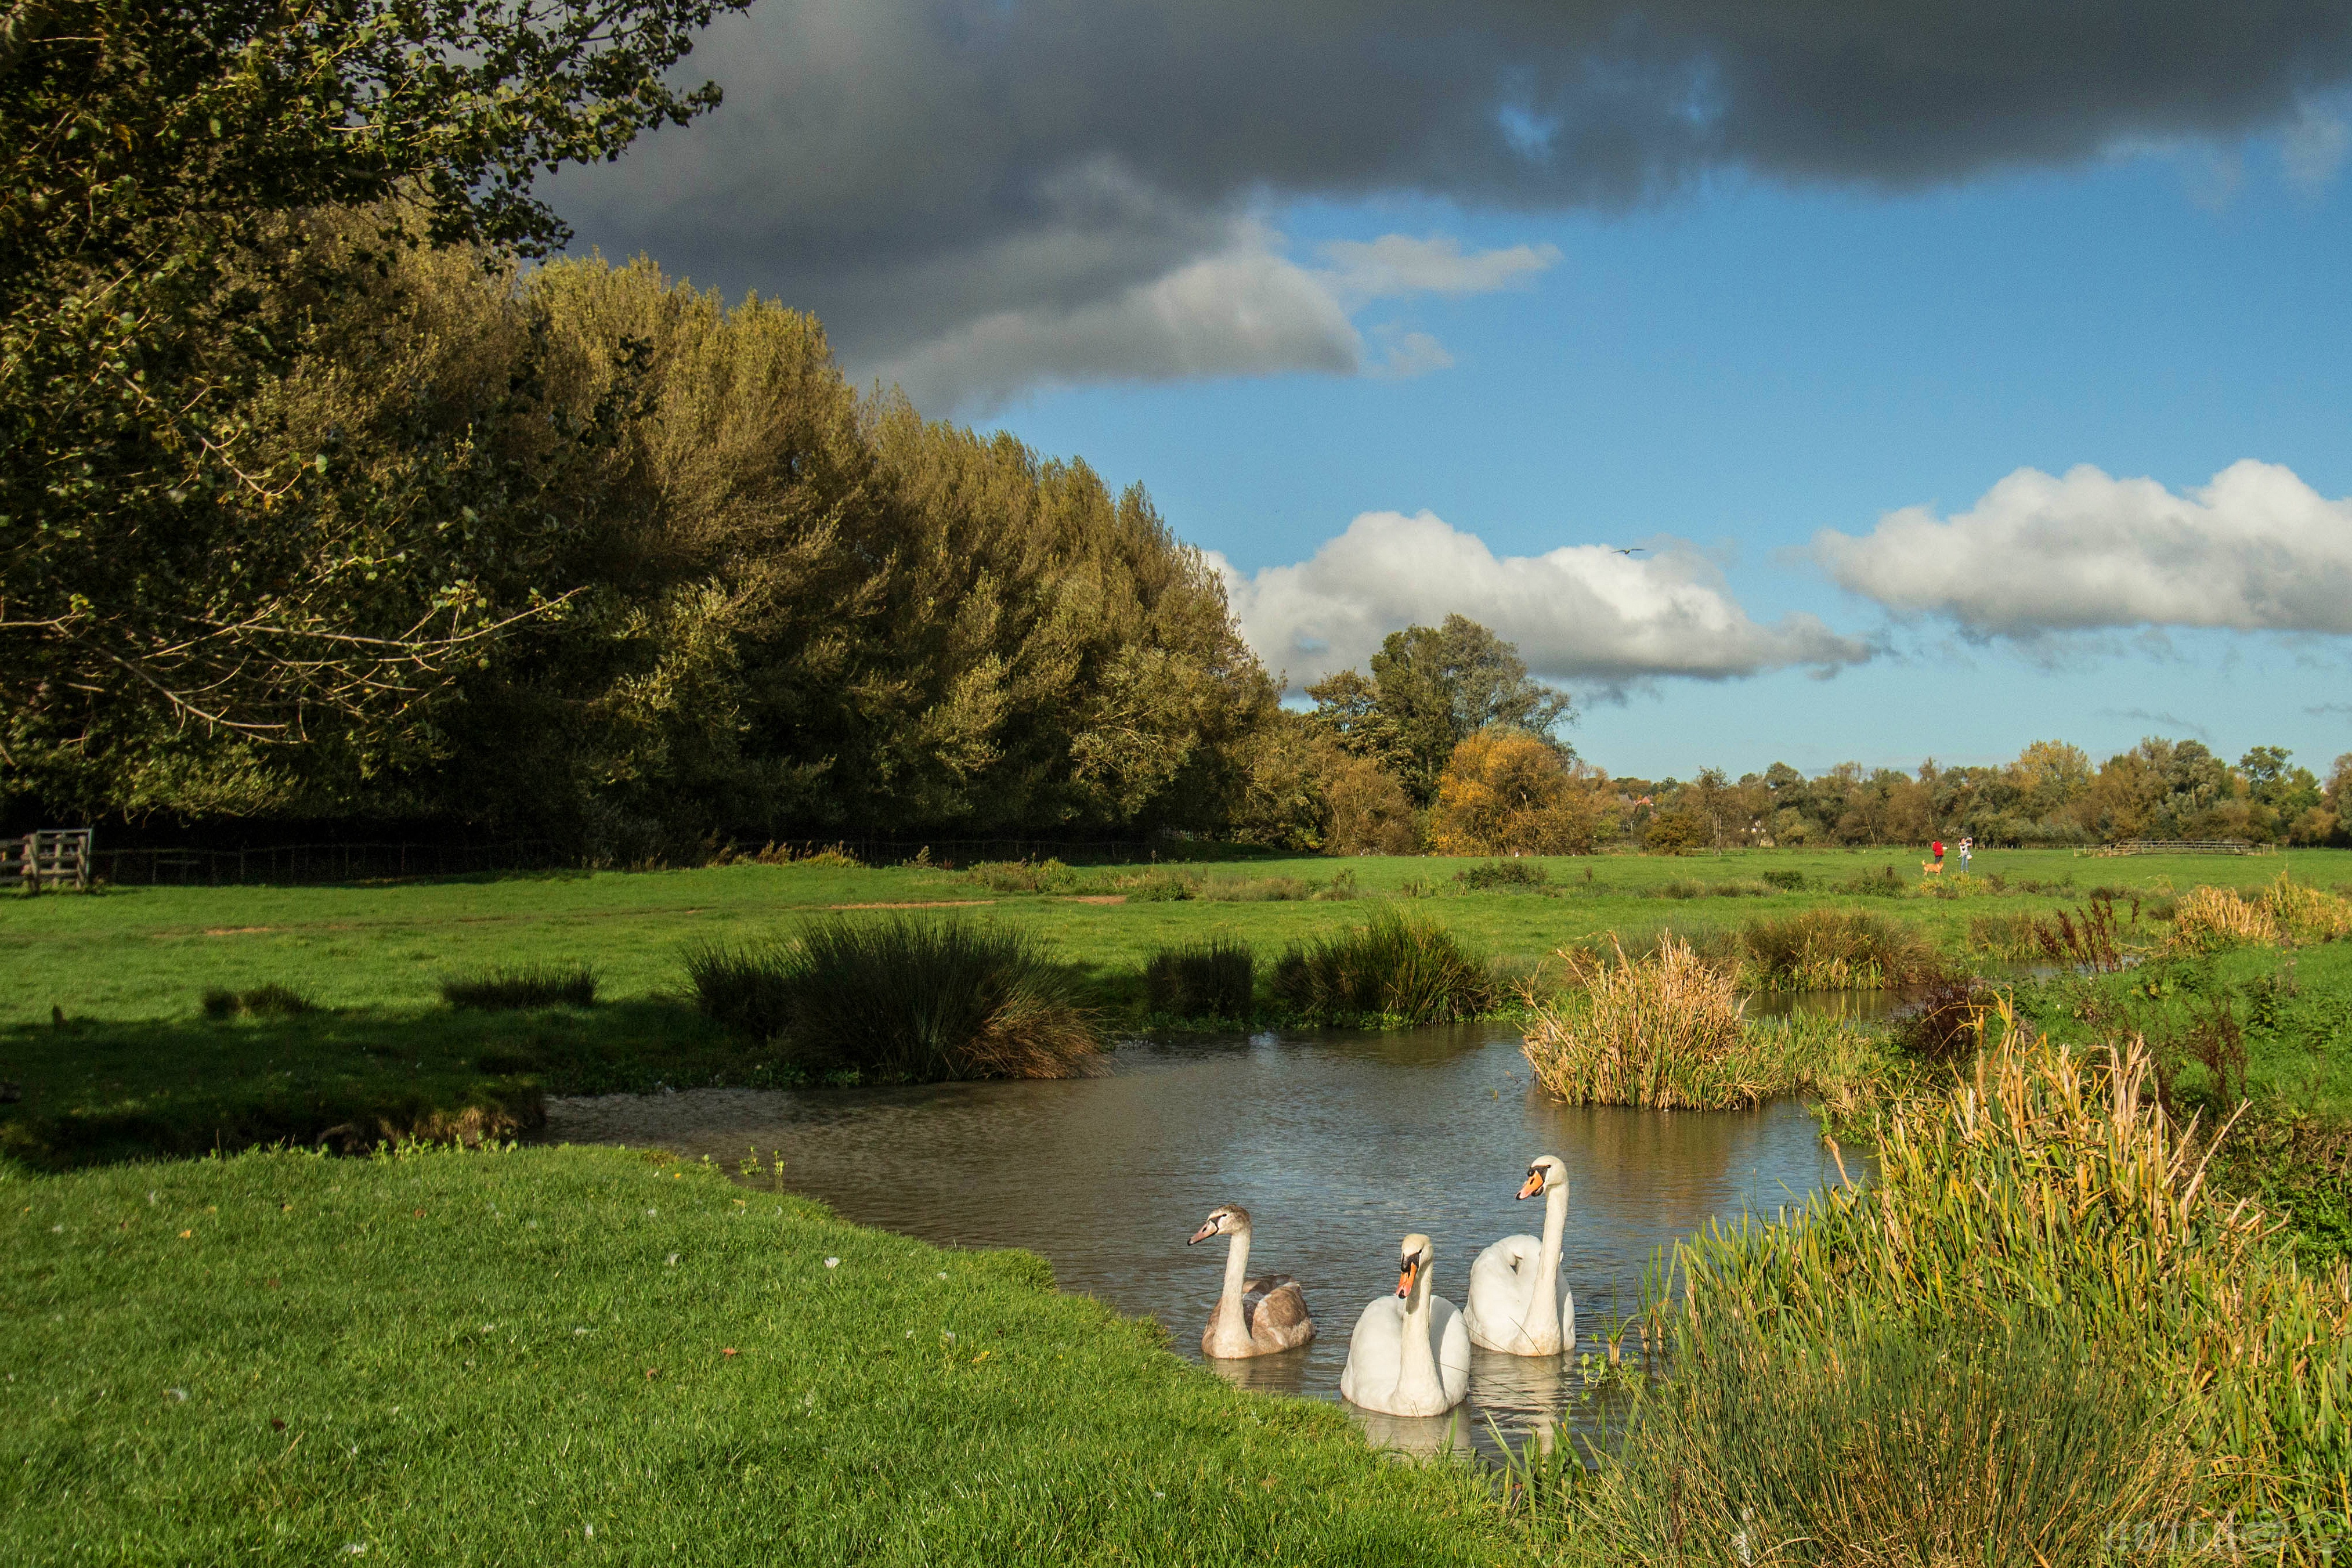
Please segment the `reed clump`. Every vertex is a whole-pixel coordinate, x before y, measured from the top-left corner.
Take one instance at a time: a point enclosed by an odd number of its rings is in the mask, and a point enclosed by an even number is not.
[[[2264,900],[2242,897],[2235,889],[2200,885],[2177,899],[2170,946],[2177,950],[2203,952],[2242,943],[2273,942],[2281,934],[2274,916]]]
[[[1217,1018],[1240,1021],[1249,1019],[1255,1009],[1255,959],[1249,944],[1231,937],[1219,937],[1202,942],[1162,947],[1149,958],[1143,971],[1148,1011],[1156,1016],[1177,1019]]]
[[[503,965],[478,974],[445,978],[438,985],[444,1001],[453,1007],[476,1010],[516,1010],[559,1006],[588,1007],[594,1002],[598,983],[593,971],[584,965]]]
[[[813,921],[793,941],[754,948],[698,945],[686,953],[687,971],[703,1012],[733,1031],[758,1039],[779,1039],[814,1070],[889,1081],[1078,1077],[1097,1068],[1103,1043],[1101,1025],[1077,1000],[1070,975],[1030,932],[951,918],[856,921],[837,916]]]
[[[1712,1317],[1679,1335],[1673,1375],[1637,1404],[1622,1452],[1565,1510],[1564,1520],[1594,1559],[1633,1563],[1887,1564],[2084,1563],[2103,1560],[2115,1529],[2144,1520],[2180,1518],[2196,1501],[2199,1468],[2179,1415],[2149,1383],[2118,1378],[2076,1341],[2031,1330],[1954,1337],[1885,1321],[1792,1348],[1735,1321]]]
[[[1922,984],[1941,972],[1940,960],[1924,937],[1902,922],[1860,909],[1821,909],[1749,921],[1737,933],[1736,946],[1744,982],[1752,989],[1765,991],[1870,989]]]
[[[1532,1007],[1522,1050],[1534,1074],[1551,1094],[1568,1103],[1710,1110],[1752,1105],[1774,1088],[1743,1026],[1742,1010],[1731,974],[1700,956],[1689,944],[1667,933],[1646,957],[1631,958],[1612,935],[1612,953],[1603,957],[1573,948],[1559,955],[1568,968],[1569,990],[1559,1000]]]
[[[2337,1508],[2352,1466],[2352,1276],[2300,1273],[2273,1221],[2251,1203],[2225,1204],[2206,1188],[2205,1166],[2213,1144],[2167,1114],[2152,1094],[2150,1052],[2137,1037],[2084,1055],[2022,1027],[2004,1005],[2000,1036],[1948,1096],[1910,1098],[1881,1119],[1874,1185],[1832,1191],[1773,1224],[1717,1231],[1682,1248],[1691,1323],[1701,1337],[1735,1323],[1789,1352],[1839,1345],[1885,1322],[1961,1340],[2038,1333],[2089,1346],[2113,1378],[2140,1382],[2179,1408],[2188,1441],[2205,1470],[2213,1507],[2308,1520]]]
[[[243,1015],[271,1017],[292,1017],[318,1010],[315,1004],[307,997],[282,984],[272,982],[242,993],[222,988],[210,988],[202,994],[200,1006],[205,1016],[219,1021]]]
[[[1291,944],[1276,962],[1271,983],[1276,997],[1299,1016],[1328,1021],[1381,1017],[1416,1024],[1468,1020],[1494,1009],[1499,991],[1487,963],[1436,922],[1383,908],[1364,925],[1348,927],[1323,937]]]

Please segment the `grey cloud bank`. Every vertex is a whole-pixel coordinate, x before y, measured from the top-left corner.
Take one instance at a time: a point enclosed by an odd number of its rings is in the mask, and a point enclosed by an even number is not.
[[[1379,367],[1348,314],[1370,300],[1507,286],[1546,260],[1524,246],[1448,261],[1442,238],[1371,237],[1313,270],[1288,260],[1252,216],[1281,200],[1412,193],[1502,209],[1624,205],[1663,194],[1709,170],[1895,187],[2084,158],[2112,148],[2281,129],[2299,174],[2324,179],[2347,150],[2342,122],[2311,106],[2352,71],[2352,0],[2273,0],[2217,10],[2200,0],[2074,5],[1668,0],[1663,4],[1266,4],[1172,0],[1111,5],[1066,0],[770,0],[714,26],[689,64],[727,89],[726,107],[690,131],[656,135],[613,168],[565,172],[550,191],[587,239],[614,253],[652,252],[673,270],[736,292],[751,288],[817,311],[860,374],[886,366],[916,379],[931,411],[1043,381]],[[1234,300],[1202,309],[1202,292],[1230,288]],[[1412,363],[1443,363],[1432,342]]]

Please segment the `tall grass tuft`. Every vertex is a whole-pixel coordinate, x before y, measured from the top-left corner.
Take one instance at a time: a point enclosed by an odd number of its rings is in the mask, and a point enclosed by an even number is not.
[[[890,1081],[1080,1076],[1097,1068],[1103,1040],[1099,1024],[1076,1000],[1071,978],[1025,931],[977,924],[960,919],[856,921],[832,916],[809,924],[794,942],[751,950],[708,946],[688,950],[686,966],[704,1012],[732,1030],[758,1038],[780,1038],[812,1066]]]
[[[1788,1352],[1839,1345],[1885,1322],[1954,1340],[2036,1332],[2095,1346],[2113,1377],[2144,1383],[2180,1406],[2190,1442],[2208,1462],[2218,1506],[2309,1519],[2336,1507],[2352,1468],[2352,1276],[2315,1279],[2299,1272],[2273,1222],[2249,1204],[2224,1205],[2204,1184],[2211,1144],[2166,1115],[2151,1095],[2149,1051],[2135,1037],[2085,1057],[2022,1027],[2004,1005],[2001,1036],[1950,1094],[1900,1103],[1882,1120],[1874,1186],[1835,1190],[1775,1224],[1719,1231],[1683,1247],[1694,1331],[1703,1336],[1735,1322]]]
[[[200,1005],[205,1017],[222,1021],[243,1014],[259,1016],[291,1017],[317,1011],[315,1003],[282,984],[272,982],[241,994],[221,988],[210,988],[203,993]]]
[[[453,1007],[480,1010],[513,1010],[558,1006],[586,1007],[593,1004],[598,983],[593,971],[584,965],[522,965],[497,967],[482,973],[443,979],[439,988],[444,1000]]]
[[[1957,1337],[1884,1322],[1791,1349],[1733,1321],[1712,1318],[1682,1334],[1671,1379],[1637,1402],[1621,1456],[1562,1510],[1597,1559],[1644,1563],[1887,1564],[2084,1563],[2102,1560],[2117,1527],[2184,1515],[2196,1499],[2198,1467],[2172,1403],[2146,1382],[2121,1377],[2078,1342],[2031,1331]]]
[[[1152,1015],[1177,1019],[1211,1018],[1246,1020],[1254,1011],[1254,955],[1248,944],[1232,937],[1217,937],[1202,942],[1160,948],[1148,959],[1143,970],[1148,1008]]]
[[[1933,948],[1908,925],[1860,909],[1822,909],[1750,921],[1737,936],[1744,980],[1753,989],[1769,991],[1870,989],[1923,984],[1936,976],[1942,967]]]
[[[1386,1017],[1417,1024],[1472,1019],[1490,1010],[1499,998],[1489,966],[1436,922],[1383,909],[1366,923],[1289,946],[1276,964],[1272,984],[1276,997],[1301,1016],[1328,1020]]]
[[[1569,967],[1570,992],[1559,1001],[1533,1007],[1522,1049],[1536,1076],[1549,1092],[1568,1103],[1711,1110],[1752,1105],[1776,1087],[1750,1046],[1732,976],[1668,933],[1647,958],[1630,959],[1613,940],[1611,959],[1571,949],[1560,955]]]
[[[2284,871],[2277,879],[2259,891],[2247,893],[2202,885],[2178,898],[2174,911],[2174,930],[2168,945],[2179,951],[2208,952],[2240,943],[2280,941],[2328,942],[2352,935],[2352,899],[2294,881]]]

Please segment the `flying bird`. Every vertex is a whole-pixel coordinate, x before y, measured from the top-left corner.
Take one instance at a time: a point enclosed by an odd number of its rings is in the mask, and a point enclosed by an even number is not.
[[[1636,554],[1649,552],[1645,547],[1637,547],[1624,548],[1612,547],[1612,552],[1630,557]]]

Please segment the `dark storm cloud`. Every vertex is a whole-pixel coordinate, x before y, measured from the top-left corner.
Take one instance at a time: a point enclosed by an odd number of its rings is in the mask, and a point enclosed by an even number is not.
[[[621,253],[645,248],[698,280],[775,294],[818,310],[855,363],[914,365],[950,337],[962,390],[988,356],[1053,338],[1045,363],[1140,345],[1138,374],[1221,368],[1229,319],[1201,320],[1152,284],[1223,257],[1250,275],[1267,258],[1313,279],[1245,219],[1271,201],[1407,191],[1506,209],[1618,205],[1668,193],[1711,169],[1735,169],[1769,179],[1904,188],[2000,168],[2074,163],[2126,143],[2230,136],[2285,122],[2305,99],[2352,75],[2352,0],[2095,0],[2086,3],[1695,0],[1650,5],[1055,0],[768,0],[712,29],[688,65],[726,87],[726,107],[691,131],[662,132],[615,168],[566,174],[551,191],[587,239]],[[1363,343],[1280,287],[1236,313],[1245,343],[1324,368],[1361,360]]]

